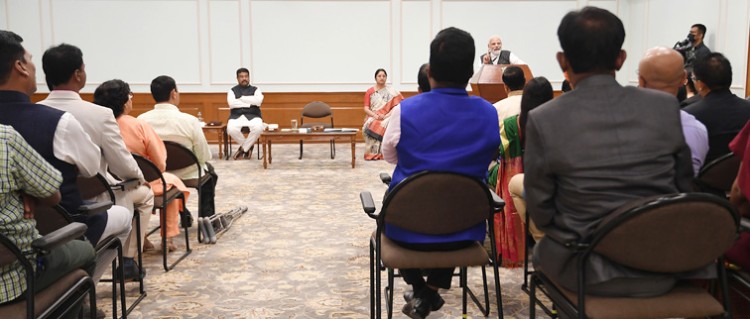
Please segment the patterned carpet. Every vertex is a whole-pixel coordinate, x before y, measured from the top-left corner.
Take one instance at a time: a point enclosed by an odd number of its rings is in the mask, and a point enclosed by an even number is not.
[[[224,212],[241,205],[248,206],[248,211],[213,245],[197,243],[195,226],[190,231],[192,253],[173,270],[166,273],[162,268],[158,232],[149,238],[157,245],[156,250],[145,254],[147,297],[128,318],[204,318],[209,319],[234,318],[369,318],[369,266],[368,239],[376,224],[362,212],[358,194],[364,190],[371,191],[379,207],[385,187],[379,180],[378,172],[392,172],[393,166],[382,161],[366,162],[362,160],[363,145],[357,145],[357,168],[351,169],[349,146],[339,145],[336,159],[331,161],[326,144],[306,145],[304,160],[298,160],[298,145],[279,145],[274,147],[274,162],[265,171],[261,160],[211,161],[219,175],[216,199],[217,211]],[[520,289],[522,269],[500,269],[505,318],[528,318],[528,297]],[[441,293],[447,302],[442,309],[431,314],[429,318],[457,318],[461,316],[461,297],[458,280],[454,278],[453,289]],[[97,288],[99,307],[111,316],[110,284],[100,283]],[[400,311],[404,303],[401,296],[406,285],[397,278],[394,318],[406,318]],[[477,270],[471,270],[468,284],[476,290],[481,288],[481,273]],[[137,283],[127,283],[128,304],[137,293]],[[478,309],[469,304],[469,318],[483,318]],[[184,241],[176,240],[178,251],[171,254],[175,259],[184,249]],[[188,206],[195,213],[197,196],[192,196]],[[497,317],[497,309],[493,303],[490,318]],[[152,226],[158,224],[158,218],[152,218]]]

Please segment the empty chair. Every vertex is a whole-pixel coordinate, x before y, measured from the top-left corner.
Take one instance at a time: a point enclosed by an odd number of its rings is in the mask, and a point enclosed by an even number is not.
[[[680,282],[666,294],[650,297],[631,298],[594,296],[587,293],[586,278],[588,259],[593,253],[635,270],[673,276],[679,280],[678,274],[714,266],[718,272],[718,279],[721,295],[727,296],[727,281],[722,256],[737,238],[738,220],[736,213],[726,200],[712,195],[697,193],[683,193],[645,198],[630,203],[615,211],[598,225],[590,237],[581,239],[548,231],[544,240],[556,240],[578,254],[577,292],[570,291],[549,279],[543,269],[536,269],[531,278],[530,294],[532,305],[536,303],[537,288],[547,295],[559,311],[571,318],[652,318],[729,316],[730,311],[727,299],[720,303],[704,288]],[[530,318],[535,318],[535,307],[530,307]]]
[[[321,127],[325,128],[333,128],[334,126],[333,114],[330,106],[324,102],[318,101],[314,101],[305,105],[302,111],[300,119],[300,128],[307,128]],[[318,121],[305,123],[305,118],[318,119],[327,118],[325,117],[330,117],[330,123]],[[330,145],[331,153],[331,159],[335,158],[335,141],[331,138]],[[302,159],[303,155],[303,141],[300,139],[300,154],[299,159]]]
[[[388,285],[386,289],[386,304],[389,319],[392,315],[395,269],[410,269],[459,268],[460,286],[462,290],[464,317],[466,313],[467,299],[468,294],[486,317],[489,313],[489,297],[485,270],[484,266],[490,264],[494,271],[495,294],[498,310],[498,319],[503,317],[498,265],[493,259],[497,252],[494,241],[490,240],[491,252],[487,251],[481,243],[476,242],[464,248],[450,251],[420,251],[407,249],[385,236],[385,223],[402,229],[422,234],[433,235],[452,234],[472,228],[481,223],[486,223],[490,234],[494,235],[494,227],[492,221],[494,214],[502,209],[504,203],[480,181],[470,177],[453,173],[433,172],[424,171],[409,177],[398,184],[385,197],[382,208],[377,215],[373,200],[370,192],[362,192],[360,196],[365,213],[376,221],[377,227],[370,240],[370,288],[371,318],[381,318],[381,270],[388,270]],[[467,285],[467,270],[468,266],[482,266],[485,305],[481,304]]]

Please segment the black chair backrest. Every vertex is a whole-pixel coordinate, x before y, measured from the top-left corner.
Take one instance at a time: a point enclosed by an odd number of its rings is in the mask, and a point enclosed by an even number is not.
[[[473,178],[459,174],[442,172],[428,172],[424,171],[413,175],[402,181],[388,193],[384,201],[380,216],[387,223],[408,230],[420,233],[436,235],[453,233],[468,229],[487,219],[493,212],[489,190],[482,182]]]
[[[137,154],[131,154],[135,160],[145,179],[145,180],[149,181],[162,180],[163,178],[161,172],[155,164],[149,160],[142,156]]]
[[[731,153],[728,153],[708,163],[702,167],[697,177],[697,182],[700,187],[707,186],[713,189],[729,192],[738,172],[740,164],[740,158]]]
[[[305,105],[302,111],[302,116],[304,117],[317,118],[321,118],[332,115],[332,112],[330,106],[324,102],[319,101],[315,101],[309,103]]]
[[[609,215],[595,230],[590,249],[615,262],[631,268],[655,272],[674,273],[695,270],[712,263],[728,249],[737,238],[739,223],[737,213],[726,200],[709,194],[697,193],[682,193],[655,197],[645,200],[638,200],[643,205],[627,205]]]
[[[326,127],[334,127],[333,120],[333,116],[331,108],[327,103],[319,101],[313,101],[304,106],[300,119],[300,123],[302,127],[311,127],[319,125]],[[330,124],[321,122],[307,123],[304,122],[305,117],[314,118],[319,118],[330,117]]]
[[[110,197],[110,199],[114,204],[115,200],[114,194],[105,178],[100,174],[96,174],[95,176],[89,177],[78,176],[77,181],[77,186],[80,193],[82,199],[89,199],[98,196],[103,193],[107,193]]]
[[[164,141],[167,153],[166,166],[166,171],[171,171],[179,169],[188,167],[195,164],[198,168],[199,173],[201,168],[198,160],[194,153],[189,149],[182,145],[178,143],[170,141]]]
[[[3,267],[11,265],[19,259],[19,256],[23,256],[20,250],[6,237],[2,234],[0,234],[0,267]]]
[[[37,205],[34,210],[34,217],[37,222],[36,228],[42,236],[46,235],[67,225],[73,222],[72,218],[65,209],[58,205],[54,207],[49,207],[41,205]]]

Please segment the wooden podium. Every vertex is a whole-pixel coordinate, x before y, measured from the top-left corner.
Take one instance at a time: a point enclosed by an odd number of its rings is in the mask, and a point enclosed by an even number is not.
[[[471,89],[474,95],[480,96],[493,104],[498,101],[507,97],[507,90],[502,78],[503,71],[512,64],[503,64],[497,65],[487,64],[483,64],[470,80]],[[515,65],[523,70],[526,81],[527,82],[533,78],[533,76],[527,64],[517,64]]]

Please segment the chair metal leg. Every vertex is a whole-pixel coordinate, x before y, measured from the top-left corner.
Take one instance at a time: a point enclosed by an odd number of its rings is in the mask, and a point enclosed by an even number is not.
[[[335,146],[335,142],[336,141],[332,140],[330,142],[331,155],[331,159],[334,159],[336,154]]]
[[[530,288],[529,295],[530,299],[529,306],[529,318],[536,318],[535,311],[536,313],[536,283],[533,273],[532,275]]]
[[[369,285],[370,291],[369,290],[370,298],[370,318],[375,319],[375,294],[374,290],[375,286],[374,284],[375,278],[375,272],[377,271],[375,268],[375,261],[374,257],[375,253],[374,248],[375,250],[374,244],[372,238],[370,241],[370,281],[370,287]]]
[[[376,318],[379,319],[381,318],[382,311],[381,306],[382,302],[381,301],[381,273],[380,254],[376,247],[375,261],[377,269],[375,271],[375,282],[376,304]]]
[[[303,156],[303,142],[301,139],[299,143],[300,147],[300,152],[299,159],[301,160]]]
[[[386,288],[385,287],[386,293],[387,302],[386,306],[388,314],[388,319],[391,319],[393,315],[393,306],[394,284],[394,270],[393,268],[389,268],[387,269],[388,273],[388,284]]]
[[[141,301],[145,298],[147,294],[145,290],[144,280],[143,275],[143,261],[142,242],[141,235],[142,229],[140,221],[140,213],[136,211],[135,220],[135,225],[137,248],[136,252],[137,254],[138,261],[137,263],[140,276],[141,275],[138,279],[139,287],[139,295],[137,299],[126,309],[125,316],[129,315]]]
[[[464,318],[466,317],[467,313],[467,297],[468,291],[467,293],[468,288],[467,281],[467,269],[466,267],[462,267],[460,268],[460,272],[459,279],[462,287],[462,314]]]

